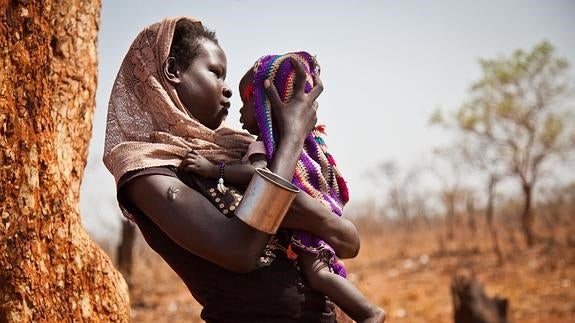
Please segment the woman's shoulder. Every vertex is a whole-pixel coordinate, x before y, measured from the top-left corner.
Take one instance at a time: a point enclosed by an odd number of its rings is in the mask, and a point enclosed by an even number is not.
[[[175,167],[171,166],[158,166],[156,167],[151,167],[133,170],[127,172],[121,176],[116,185],[117,191],[117,199],[123,213],[127,218],[131,219],[135,216],[139,215],[141,212],[128,197],[129,193],[128,190],[134,188],[143,183],[140,179],[155,175],[159,175],[173,177],[177,177],[177,172]]]

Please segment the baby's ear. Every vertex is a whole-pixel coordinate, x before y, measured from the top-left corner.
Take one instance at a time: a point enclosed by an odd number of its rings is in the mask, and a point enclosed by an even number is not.
[[[179,74],[177,67],[176,61],[174,57],[168,57],[164,63],[163,66],[163,71],[164,75],[169,82],[173,85],[175,86],[179,84],[180,80],[178,76]]]

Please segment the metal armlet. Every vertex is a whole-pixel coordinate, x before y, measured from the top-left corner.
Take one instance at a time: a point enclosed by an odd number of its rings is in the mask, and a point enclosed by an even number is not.
[[[235,214],[239,219],[257,230],[271,234],[276,233],[292,202],[299,191],[299,188],[281,177],[266,169],[256,167],[256,171],[249,184],[238,207],[235,209]]]

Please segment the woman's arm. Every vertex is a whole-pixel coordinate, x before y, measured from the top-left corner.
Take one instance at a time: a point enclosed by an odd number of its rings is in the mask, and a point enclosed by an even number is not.
[[[256,262],[269,239],[269,235],[252,228],[235,217],[227,218],[203,196],[183,183],[178,178],[162,175],[148,175],[135,178],[124,185],[122,193],[128,201],[146,215],[164,232],[173,240],[185,249],[222,267],[235,272],[244,273],[255,269]],[[170,198],[168,191],[172,193]]]
[[[359,250],[359,237],[356,228],[349,220],[340,218],[332,213],[324,206],[304,192],[300,192],[292,204],[292,206],[282,225],[293,229],[305,230],[323,238],[333,247],[340,258],[352,258],[356,256]],[[250,156],[250,164],[229,164],[224,167],[224,177],[225,183],[239,185],[248,185],[255,172],[255,167],[263,168],[267,166],[265,155],[258,154]],[[214,164],[195,152],[190,152],[182,162],[180,166],[183,170],[197,173],[205,177],[212,178],[217,178],[221,175],[219,166]]]
[[[289,228],[305,230],[323,238],[333,247],[340,258],[352,258],[356,256],[359,250],[359,239],[357,231],[354,225],[346,219],[341,219],[333,214],[324,206],[304,192],[300,192],[300,196],[295,199],[282,225]],[[261,154],[250,155],[250,163],[237,163],[225,165],[223,174],[225,183],[235,185],[248,185],[254,174],[256,167],[262,168],[267,167],[265,155]],[[220,166],[211,162],[202,156],[193,151],[185,157],[180,166],[184,171],[194,172],[208,178],[219,178],[221,174]]]
[[[303,230],[320,237],[333,247],[339,257],[345,259],[357,256],[360,246],[359,234],[354,224],[350,221],[344,218],[332,214],[330,210],[313,198],[304,192],[300,192],[296,197],[288,213],[282,222],[282,226],[294,229]]]

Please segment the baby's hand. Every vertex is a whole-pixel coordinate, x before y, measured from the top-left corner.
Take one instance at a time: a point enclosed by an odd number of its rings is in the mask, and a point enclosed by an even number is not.
[[[219,175],[219,167],[211,162],[207,159],[196,152],[192,150],[185,156],[180,165],[180,168],[186,172],[193,172],[202,176],[209,178],[217,178]]]

